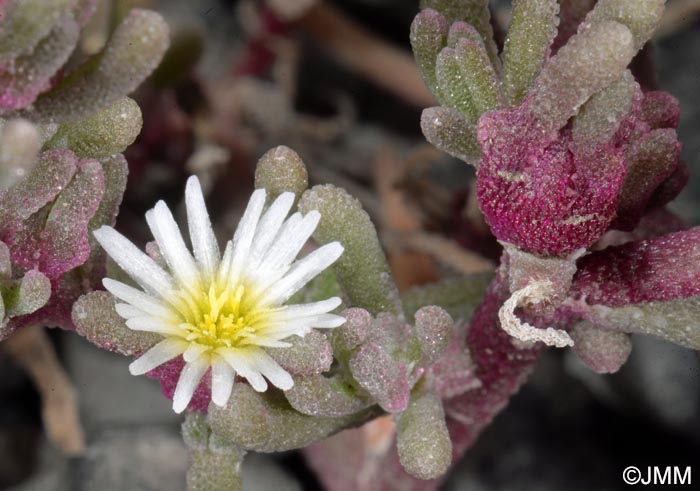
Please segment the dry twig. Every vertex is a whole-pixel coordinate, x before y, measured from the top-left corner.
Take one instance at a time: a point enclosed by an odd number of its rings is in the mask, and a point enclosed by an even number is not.
[[[48,438],[68,456],[81,456],[85,449],[85,439],[83,429],[80,422],[76,391],[60,363],[44,329],[39,326],[28,326],[20,329],[1,345],[12,357],[32,378],[42,398],[42,416]]]
[[[407,52],[390,45],[376,36],[372,34],[331,6],[319,1],[300,21],[301,26],[322,46],[330,51],[339,62],[359,74],[373,81],[378,85],[388,90],[419,108],[435,105],[435,99],[424,85],[412,56]]]

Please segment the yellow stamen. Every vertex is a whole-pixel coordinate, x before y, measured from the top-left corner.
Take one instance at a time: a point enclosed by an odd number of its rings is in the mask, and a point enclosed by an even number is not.
[[[213,281],[207,292],[196,297],[183,290],[177,292],[176,296],[187,315],[183,315],[183,323],[179,326],[184,330],[183,337],[188,341],[194,341],[211,349],[223,347],[238,347],[255,343],[255,339],[269,319],[271,314],[280,309],[257,306],[246,297],[246,287],[242,284],[223,288]]]

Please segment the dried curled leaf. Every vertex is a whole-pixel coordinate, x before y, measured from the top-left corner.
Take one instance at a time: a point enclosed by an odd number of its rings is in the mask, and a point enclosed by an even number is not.
[[[515,312],[516,308],[532,303],[537,303],[546,299],[552,290],[551,283],[546,281],[533,281],[529,283],[525,287],[513,292],[510,298],[505,301],[499,311],[499,318],[502,328],[510,335],[527,346],[531,343],[541,342],[549,346],[563,347],[572,346],[574,342],[566,331],[549,327],[542,330],[519,319]]]

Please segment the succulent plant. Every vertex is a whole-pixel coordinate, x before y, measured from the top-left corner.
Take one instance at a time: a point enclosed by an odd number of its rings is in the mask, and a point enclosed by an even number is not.
[[[150,371],[150,375],[160,379],[165,395],[174,399],[177,411],[190,407],[183,432],[194,456],[188,479],[206,489],[237,489],[240,477],[228,465],[220,469],[212,462],[219,458],[237,463],[247,451],[272,452],[305,447],[345,428],[356,426],[382,414],[393,414],[398,423],[401,460],[410,472],[423,478],[438,477],[451,462],[451,448],[441,402],[441,393],[458,394],[477,386],[468,356],[457,338],[451,316],[441,307],[429,306],[418,309],[409,324],[394,285],[374,228],[359,203],[342,189],[327,185],[306,190],[306,172],[298,155],[286,147],[275,148],[262,158],[255,179],[259,189],[255,194],[222,264],[230,261],[254,294],[259,286],[263,300],[297,277],[296,285],[285,297],[307,284],[289,300],[293,305],[274,307],[262,320],[206,332],[223,343],[228,339],[254,336],[240,346],[223,347],[209,353],[202,339],[190,336],[182,320],[171,324],[160,311],[167,306],[181,310],[168,288],[154,284],[161,276],[185,289],[183,268],[190,260],[173,262],[172,250],[163,249],[160,258],[151,247],[152,260],[104,229],[96,233],[102,244],[124,269],[137,280],[152,297],[126,285],[105,279],[105,286],[126,304],[116,304],[113,295],[97,291],[84,295],[73,306],[73,319],[78,332],[97,345],[130,356],[141,355],[159,341],[173,344],[182,329],[182,346],[157,355],[159,369],[153,362],[132,372]],[[274,252],[285,247],[294,255],[312,232],[320,248],[292,264],[293,256]],[[191,231],[206,224],[196,212],[194,191],[187,189]],[[178,241],[163,242],[164,222],[152,214],[149,219],[160,247],[173,247]],[[201,345],[197,352],[213,361],[194,375],[188,366],[199,362],[190,354]],[[219,355],[232,365],[232,376],[225,384],[216,365]],[[280,261],[284,268],[264,285],[257,276]],[[341,301],[324,300],[340,294],[346,307],[339,316],[319,312],[335,308]],[[206,250],[195,232],[193,242],[198,263],[202,263]],[[300,322],[288,316],[301,309],[312,310],[314,315]],[[285,213],[294,203],[297,192],[299,212],[282,223]],[[266,331],[273,333],[281,329],[280,340],[263,339]],[[273,200],[265,214],[262,209],[267,190]],[[315,278],[304,270],[317,274],[335,260],[331,270]],[[172,274],[159,272],[158,262],[171,268]],[[279,388],[268,388],[260,373]],[[429,462],[421,457],[427,452],[435,457]],[[249,254],[238,254],[242,247],[250,247]],[[453,365],[463,367],[459,373],[452,373]],[[143,356],[131,366],[143,365]],[[257,337],[265,350],[256,348]],[[431,438],[422,438],[428,428]],[[324,332],[313,327],[333,328]]]
[[[0,201],[0,236],[3,262],[2,297],[4,307],[0,340],[21,326],[31,324],[72,328],[71,306],[81,293],[98,287],[105,270],[105,256],[90,233],[103,224],[113,224],[126,184],[127,164],[120,152],[133,142],[141,127],[141,113],[135,102],[126,97],[158,64],[168,44],[168,28],[157,13],[133,9],[116,29],[103,51],[79,64],[80,54],[75,52],[80,31],[95,10],[96,2],[91,0],[11,1],[2,3],[3,14],[0,19],[0,156],[2,167]]]
[[[475,0],[425,0],[411,27],[411,43],[424,80],[441,105],[423,111],[421,126],[428,141],[445,152],[476,167],[478,203],[492,232],[504,246],[500,268],[470,322],[466,339],[480,387],[443,401],[455,457],[465,451],[520,387],[545,346],[570,346],[585,364],[601,374],[617,371],[631,352],[629,333],[650,334],[693,349],[700,348],[700,330],[696,329],[698,272],[690,266],[698,249],[697,229],[681,230],[664,206],[677,195],[687,180],[687,172],[679,158],[680,146],[675,133],[680,107],[670,94],[642,89],[627,65],[651,36],[663,13],[664,1],[608,0],[589,2],[592,9],[583,17],[570,1],[514,0],[513,15],[500,58],[491,32],[487,2]],[[433,489],[438,482],[421,483],[403,475],[390,454],[378,489],[392,489],[391,482],[401,482],[405,489]]]
[[[628,65],[654,32],[663,11],[663,0],[600,0],[596,2],[517,0],[503,50],[499,55],[486,0],[425,0],[411,27],[411,42],[423,79],[441,105],[424,110],[421,126],[429,143],[477,168],[476,191],[481,211],[504,250],[496,275],[471,275],[399,293],[372,221],[357,199],[333,184],[308,187],[308,174],[300,156],[283,145],[269,151],[257,163],[254,194],[234,236],[220,254],[197,177],[190,178],[185,195],[192,248],[190,252],[168,207],[161,202],[145,216],[155,238],[143,252],[112,228],[126,184],[127,164],[120,152],[133,141],[141,127],[141,110],[127,95],[157,66],[168,44],[168,28],[157,14],[135,8],[122,20],[101,52],[85,60],[73,49],[96,4],[92,0],[0,1],[0,276],[0,340],[27,324],[71,328],[99,347],[135,358],[129,370],[158,379],[176,412],[186,412],[182,433],[191,455],[187,486],[197,490],[241,489],[240,466],[247,452],[279,452],[308,447],[307,456],[328,489],[435,489],[447,471],[520,388],[546,346],[571,347],[585,365],[602,374],[617,371],[631,353],[630,333],[649,334],[692,349],[700,349],[698,258],[700,227],[682,231],[665,207],[687,182],[676,133],[679,107],[672,95],[643,88]],[[337,448],[325,438],[376,419],[391,420],[396,436],[372,459],[380,470],[362,484],[357,447]],[[106,252],[132,278],[106,279]],[[295,260],[310,237],[318,248]],[[579,6],[591,3],[591,11],[581,16]]]

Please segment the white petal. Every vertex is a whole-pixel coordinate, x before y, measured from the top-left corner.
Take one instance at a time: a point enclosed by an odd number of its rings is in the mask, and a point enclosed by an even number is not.
[[[245,375],[238,373],[244,377],[257,392],[264,392],[268,389],[268,385],[264,378],[259,372],[253,371],[248,371]]]
[[[266,193],[264,189],[258,189],[252,195],[242,218],[239,223],[233,238],[233,254],[229,273],[229,277],[235,281],[239,276],[247,259],[256,230],[265,202]]]
[[[187,182],[185,196],[188,220],[188,227],[195,257],[203,272],[204,272],[209,279],[215,272],[220,260],[220,253],[218,245],[205,204],[199,181],[196,176],[191,176]]]
[[[285,325],[279,326],[264,333],[260,333],[260,337],[265,337],[271,339],[281,340],[289,338],[291,336],[295,335],[302,338],[308,334],[313,329],[310,324],[300,322],[292,325]]]
[[[185,410],[189,404],[196,389],[201,379],[209,367],[210,361],[207,356],[203,356],[194,361],[185,365],[180,375],[173,397],[173,410],[178,414]]]
[[[248,345],[254,346],[274,348],[287,348],[292,346],[292,344],[288,342],[284,342],[270,338],[264,337],[254,337]],[[280,337],[279,339],[284,339]]]
[[[342,316],[331,314],[321,314],[315,318],[310,321],[310,325],[315,328],[335,328],[343,325],[347,320]]]
[[[212,401],[217,405],[221,407],[225,406],[230,397],[235,377],[235,372],[229,364],[219,356],[215,356],[212,362]]]
[[[190,363],[198,359],[201,354],[209,350],[211,347],[204,345],[194,342],[193,341],[183,354],[183,358],[185,362]]]
[[[276,199],[265,213],[260,220],[252,245],[248,261],[246,267],[249,271],[253,271],[258,267],[266,252],[272,244],[278,233],[294,202],[295,194],[290,192],[284,192]]]
[[[134,317],[146,316],[148,314],[143,311],[129,304],[123,303],[115,303],[115,309],[118,315],[125,319],[128,319]]]
[[[154,208],[146,213],[146,219],[160,250],[170,269],[183,287],[189,290],[196,290],[200,288],[199,284],[200,280],[198,269],[192,256],[186,246],[180,231],[168,207],[163,201],[159,201]]]
[[[295,334],[303,337],[306,334],[313,328],[334,328],[344,324],[346,320],[344,317],[331,314],[319,314],[321,315],[305,318],[301,318],[283,322],[277,322],[268,324],[261,329],[256,333],[258,337],[276,340],[281,340],[286,338],[291,335]]]
[[[305,317],[314,316],[320,314],[327,313],[337,308],[342,302],[339,297],[333,297],[325,300],[311,303],[294,305],[290,305],[275,314],[275,321],[282,321]]]
[[[328,267],[338,259],[343,252],[343,247],[337,242],[333,242],[325,245],[311,253],[302,259],[295,263],[285,277],[278,281],[267,290],[264,294],[264,302],[268,302],[270,305],[283,303],[304,286],[313,278]]]
[[[166,306],[159,300],[135,288],[115,280],[108,278],[103,278],[103,284],[107,290],[119,299],[130,304],[148,314],[164,317],[174,317],[174,312]]]
[[[162,295],[173,289],[174,284],[172,278],[146,254],[140,250],[126,238],[109,226],[103,226],[92,233],[104,249],[120,267],[140,285],[151,293]]]
[[[267,389],[267,383],[259,372],[249,353],[255,348],[244,348],[240,349],[234,348],[220,348],[216,352],[224,358],[241,377],[246,378],[255,391],[263,392]]]
[[[183,353],[187,348],[189,343],[183,341],[178,339],[169,338],[162,341],[151,348],[140,357],[129,365],[129,370],[132,375],[141,375],[148,372]]]
[[[320,213],[314,210],[305,215],[302,219],[300,214],[294,214],[285,223],[277,237],[274,244],[269,248],[262,261],[262,270],[260,274],[271,275],[267,283],[277,281],[287,271],[289,266],[294,260],[317,226],[320,219]]]
[[[178,336],[184,338],[187,333],[177,325],[164,319],[151,316],[141,316],[137,317],[132,317],[126,320],[126,326],[135,331],[152,332],[165,335]]]
[[[256,351],[251,355],[258,370],[275,386],[283,390],[290,390],[294,384],[294,382],[290,374],[283,369],[268,353],[261,349]]]
[[[217,281],[219,286],[223,287],[223,285],[228,283],[230,266],[231,261],[233,252],[233,246],[231,241],[228,241],[226,244],[223,256],[220,263],[217,277]]]

